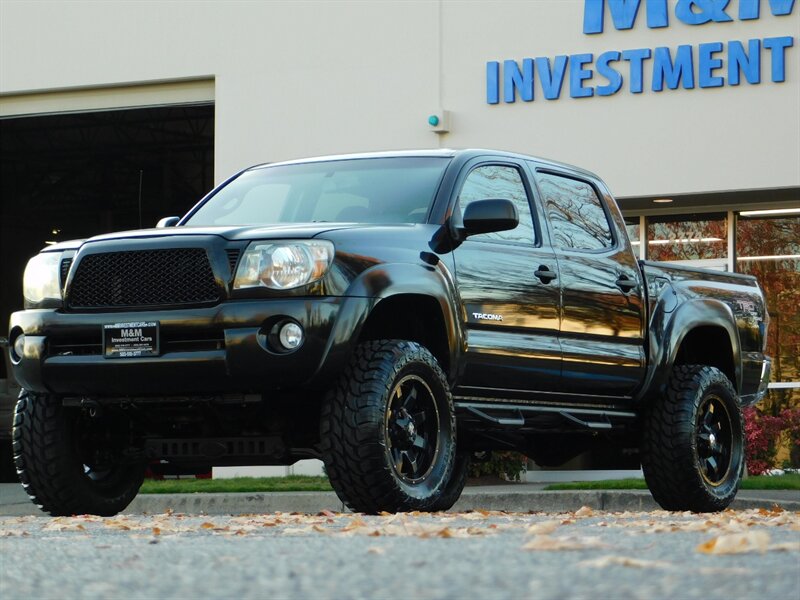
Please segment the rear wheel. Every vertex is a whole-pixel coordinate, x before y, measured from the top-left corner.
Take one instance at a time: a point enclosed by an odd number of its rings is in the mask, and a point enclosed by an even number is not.
[[[32,501],[45,511],[54,516],[79,514],[114,515],[126,508],[137,494],[144,477],[145,465],[142,461],[124,456],[128,440],[126,423],[108,418],[92,418],[81,409],[64,408],[59,398],[23,391],[16,405],[13,432],[13,447],[16,469],[22,484]]]
[[[324,461],[332,486],[344,503],[355,511],[370,513],[385,511],[435,510],[443,498],[452,473],[455,457],[456,429],[452,400],[446,379],[435,359],[428,350],[413,342],[397,340],[380,340],[362,343],[356,350],[347,369],[324,403],[321,421],[321,437]]]
[[[744,429],[741,413],[732,384],[722,372],[712,367],[696,365],[682,365],[674,368],[665,394],[652,403],[645,418],[642,449],[642,465],[646,481],[655,500],[666,510],[689,510],[697,512],[710,512],[723,510],[731,503],[737,493],[744,469]]]

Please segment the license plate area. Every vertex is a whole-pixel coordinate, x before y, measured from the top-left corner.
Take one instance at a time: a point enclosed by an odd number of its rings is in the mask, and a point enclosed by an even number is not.
[[[107,324],[103,326],[103,341],[104,357],[109,358],[130,358],[154,356],[159,355],[159,322],[127,322],[121,323]]]

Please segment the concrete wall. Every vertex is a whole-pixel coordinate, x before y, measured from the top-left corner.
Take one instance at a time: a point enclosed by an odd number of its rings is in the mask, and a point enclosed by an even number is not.
[[[253,163],[326,153],[423,147],[494,147],[533,153],[584,166],[601,174],[618,196],[665,195],[677,193],[800,186],[800,47],[788,48],[785,83],[771,83],[769,55],[763,50],[762,83],[706,89],[650,91],[647,77],[643,94],[630,94],[626,84],[616,96],[570,99],[567,84],[558,101],[546,101],[537,87],[535,102],[486,104],[486,61],[630,49],[702,43],[800,34],[800,7],[789,16],[775,17],[764,0],[760,20],[736,20],[738,0],[729,3],[732,22],[689,27],[671,15],[669,28],[647,29],[643,8],[632,31],[616,31],[607,16],[603,35],[584,35],[582,0],[540,0],[525,2],[408,1],[342,2],[10,2],[0,2],[0,115],[17,114],[30,102],[30,113],[73,109],[86,88],[112,88],[120,107],[142,101],[125,97],[125,86],[192,79],[212,81],[216,106],[216,180]],[[430,131],[425,118],[441,106],[453,113],[451,132],[442,136]],[[69,89],[71,104],[62,104],[61,95],[43,93]]]

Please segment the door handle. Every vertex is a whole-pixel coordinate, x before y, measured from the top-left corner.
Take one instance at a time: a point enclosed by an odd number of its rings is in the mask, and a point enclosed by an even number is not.
[[[557,274],[549,269],[546,265],[540,265],[538,269],[533,274],[545,284],[557,278]]]
[[[638,286],[638,283],[623,273],[615,282],[618,287],[625,293],[629,292]]]

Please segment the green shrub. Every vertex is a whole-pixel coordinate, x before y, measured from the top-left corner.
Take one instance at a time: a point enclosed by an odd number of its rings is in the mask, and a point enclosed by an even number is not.
[[[527,460],[525,456],[517,452],[507,451],[492,452],[490,458],[485,461],[479,461],[473,460],[470,466],[469,477],[496,476],[509,481],[519,481],[521,472],[525,467]]]

